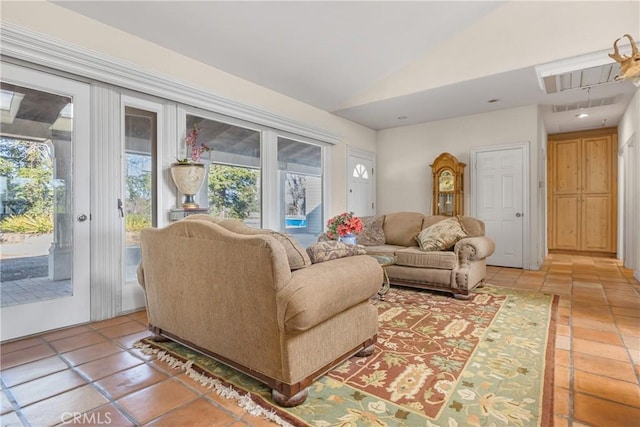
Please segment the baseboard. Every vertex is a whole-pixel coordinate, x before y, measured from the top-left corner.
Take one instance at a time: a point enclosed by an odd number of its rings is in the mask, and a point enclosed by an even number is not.
[[[587,251],[562,250],[557,249],[551,249],[547,252],[550,254],[572,255],[581,256],[597,257],[608,258],[616,258],[616,253],[607,252]]]

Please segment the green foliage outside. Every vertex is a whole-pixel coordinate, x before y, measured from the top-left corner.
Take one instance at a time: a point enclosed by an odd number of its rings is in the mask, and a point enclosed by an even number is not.
[[[43,234],[52,232],[53,228],[53,221],[51,216],[43,215],[35,215],[26,214],[22,215],[6,217],[0,224],[0,227],[3,232],[31,234]]]
[[[54,193],[53,164],[49,144],[41,142],[17,140],[10,138],[3,138],[0,142],[0,175],[5,178],[7,199],[5,203],[13,214],[0,222],[0,230],[7,232],[26,233],[30,234],[49,233],[53,231],[53,207]]]
[[[127,232],[139,231],[144,228],[152,226],[152,188],[151,165],[151,156],[131,153],[127,153],[127,170],[125,182],[125,209],[126,213],[125,222],[125,228]]]
[[[247,219],[252,212],[259,212],[258,185],[259,171],[241,167],[236,167],[221,165],[212,165],[210,170],[208,179],[209,195],[209,203],[212,215],[227,218],[234,218],[242,220]]]
[[[151,227],[151,220],[149,216],[140,214],[128,214],[126,217],[126,222],[125,226],[127,231],[139,231],[145,228]]]

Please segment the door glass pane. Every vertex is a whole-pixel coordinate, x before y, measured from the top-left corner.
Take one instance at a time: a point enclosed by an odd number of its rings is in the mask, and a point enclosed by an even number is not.
[[[322,233],[323,228],[322,195],[322,176],[321,147],[316,145],[293,140],[278,136],[278,174],[280,195],[278,204],[280,213],[280,231],[294,235],[299,242],[305,247],[315,242],[318,235]]]
[[[199,129],[197,145],[203,144],[210,149],[204,152],[202,158],[212,161],[204,190],[207,194],[208,203],[211,214],[218,217],[239,219],[249,226],[259,228],[261,224],[261,198],[260,147],[261,135],[259,131],[231,124],[187,114],[186,121],[186,134],[195,126]]]
[[[154,168],[156,155],[157,137],[157,117],[156,113],[130,107],[125,107],[125,163],[124,168],[125,174],[124,203],[125,225],[125,257],[126,281],[136,281],[136,272],[140,259],[139,233],[144,228],[157,225],[155,213],[156,195],[156,186]]]
[[[0,179],[0,230],[2,234],[1,244],[0,273],[2,307],[63,297],[72,295],[73,206],[72,193],[72,136],[73,104],[71,98],[1,82]]]

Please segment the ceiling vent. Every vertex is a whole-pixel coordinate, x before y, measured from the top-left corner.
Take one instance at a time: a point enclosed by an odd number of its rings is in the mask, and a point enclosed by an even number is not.
[[[552,105],[552,109],[553,113],[558,113],[596,107],[601,107],[615,104],[617,100],[618,96],[612,96],[603,98],[587,100],[588,101],[581,101],[564,104]]]
[[[598,52],[542,65],[535,67],[541,89],[547,94],[551,94],[569,90],[590,87],[613,82],[616,76],[619,72],[619,64],[611,59],[608,55],[608,50]]]
[[[619,63],[612,63],[604,65],[589,68],[560,74],[547,76],[543,78],[544,87],[545,93],[550,94],[575,89],[590,87],[597,85],[613,82],[619,71]]]

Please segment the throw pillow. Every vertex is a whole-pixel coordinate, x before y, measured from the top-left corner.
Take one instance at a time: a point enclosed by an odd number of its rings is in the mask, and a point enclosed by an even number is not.
[[[357,243],[366,246],[376,246],[385,244],[385,237],[383,227],[384,219],[385,219],[384,215],[379,215],[375,216],[362,217],[360,218],[363,223],[363,229],[361,233],[357,234]]]
[[[457,217],[453,217],[438,222],[420,232],[416,238],[421,250],[426,251],[438,251],[447,250],[454,246],[457,241],[468,236]]]
[[[284,247],[286,251],[291,271],[306,267],[312,264],[305,250],[295,238],[291,235],[270,230],[266,233],[276,238]]]
[[[334,240],[315,243],[309,246],[306,251],[312,263],[318,263],[349,256],[362,255],[366,254],[365,249],[359,245],[350,245]]]

